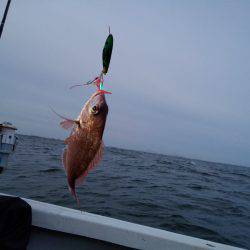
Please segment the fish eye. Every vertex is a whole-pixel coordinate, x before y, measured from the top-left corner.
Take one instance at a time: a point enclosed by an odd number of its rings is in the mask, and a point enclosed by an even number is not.
[[[93,114],[97,114],[99,111],[97,106],[93,106],[91,109],[91,113]]]

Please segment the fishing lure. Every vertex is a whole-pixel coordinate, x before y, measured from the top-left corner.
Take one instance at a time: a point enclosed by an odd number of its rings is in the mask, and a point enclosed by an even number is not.
[[[109,30],[109,34],[105,42],[104,48],[103,49],[102,56],[103,68],[99,76],[95,77],[94,79],[82,84],[79,84],[73,85],[69,88],[71,89],[75,87],[81,86],[85,86],[94,85],[97,87],[98,91],[104,94],[111,94],[111,92],[107,91],[106,92],[103,88],[104,80],[103,75],[106,75],[108,71],[112,54],[113,44],[113,36],[110,32],[110,28]]]
[[[105,75],[108,71],[109,66],[112,53],[113,45],[113,38],[112,34],[109,34],[109,35],[106,40],[103,50],[102,56],[103,64],[103,69],[102,71]]]

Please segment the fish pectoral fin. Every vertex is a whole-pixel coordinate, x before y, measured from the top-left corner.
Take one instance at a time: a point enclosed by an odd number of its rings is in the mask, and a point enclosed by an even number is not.
[[[66,119],[61,122],[60,123],[61,127],[65,129],[69,129],[70,128],[74,125],[80,126],[80,122],[77,120]]]
[[[84,179],[87,175],[89,172],[90,171],[96,166],[97,166],[100,161],[101,161],[103,154],[104,148],[104,144],[102,140],[99,147],[99,148],[96,153],[94,157],[86,169],[83,168],[82,174],[76,179],[76,185],[78,185],[82,183]]]
[[[65,119],[61,122],[60,123],[61,127],[65,129],[69,129],[70,128],[75,124],[79,126],[80,126],[80,122],[77,120],[70,119],[63,116],[59,114],[53,109],[50,107],[53,112],[58,116],[63,119]]]

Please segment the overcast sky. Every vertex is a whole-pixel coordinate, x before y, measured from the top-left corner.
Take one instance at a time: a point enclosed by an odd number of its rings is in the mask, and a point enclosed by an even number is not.
[[[250,1],[124,1],[42,0],[12,0],[9,12],[0,44],[0,121],[9,121],[18,127],[19,133],[64,139],[69,132],[62,129],[58,126],[60,119],[49,109],[50,105],[58,112],[68,117],[75,118],[90,95],[94,91],[94,87],[69,89],[70,85],[92,79],[101,71],[101,53],[107,35],[109,24],[114,37],[114,48],[109,72],[105,80],[105,89],[113,92],[106,98],[110,108],[104,139],[106,145],[190,157],[207,160],[245,165],[250,166]],[[2,16],[7,0],[0,0],[0,12]]]

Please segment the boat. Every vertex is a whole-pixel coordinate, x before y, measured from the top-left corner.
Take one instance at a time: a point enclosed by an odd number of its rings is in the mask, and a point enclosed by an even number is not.
[[[14,151],[17,144],[17,137],[15,134],[17,128],[10,123],[8,122],[2,122],[4,123],[0,123],[0,173],[3,169],[3,168],[7,167],[9,156]]]
[[[163,230],[137,224],[103,216],[46,203],[29,199],[21,198],[31,206],[32,210],[32,226],[30,238],[28,245],[27,250],[39,250],[50,249],[56,250],[101,249],[99,250],[107,249],[111,250],[116,249],[127,249],[170,250],[200,250],[204,249],[229,250],[236,250],[241,248],[235,247],[179,234]]]

